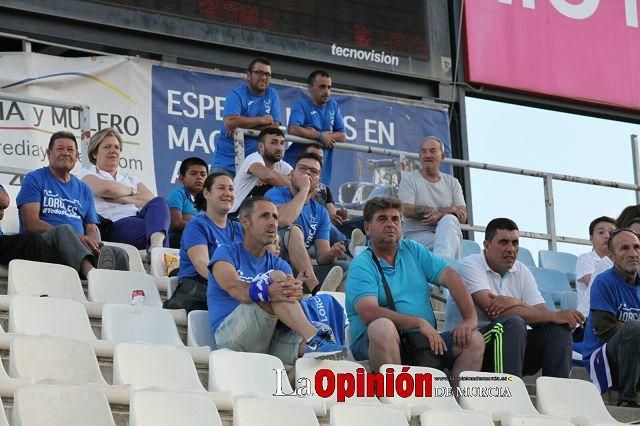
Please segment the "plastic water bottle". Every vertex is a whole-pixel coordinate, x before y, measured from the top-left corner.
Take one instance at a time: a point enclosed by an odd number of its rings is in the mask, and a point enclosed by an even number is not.
[[[142,289],[138,289],[132,291],[131,305],[138,306],[144,306],[145,302],[145,294],[143,290]]]

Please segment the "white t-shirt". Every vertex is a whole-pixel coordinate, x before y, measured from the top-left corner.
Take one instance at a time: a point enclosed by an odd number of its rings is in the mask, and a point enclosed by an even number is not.
[[[416,170],[404,176],[400,183],[398,196],[402,203],[435,207],[465,206],[466,205],[460,184],[456,178],[450,175],[443,173],[440,174],[441,178],[438,182],[430,182],[423,177],[419,170]],[[422,225],[419,219],[405,218],[403,222],[403,231],[407,232],[428,230],[435,233],[435,226],[428,226]]]
[[[592,285],[598,275],[614,267],[614,263],[609,257],[605,256],[595,263],[594,269],[592,273],[591,279],[585,291],[585,297],[584,295],[583,305],[580,304],[581,300],[582,299],[578,298],[578,310],[584,314],[585,316],[589,314],[590,308],[590,294]],[[581,310],[584,309],[585,311]]]
[[[483,252],[465,257],[461,262],[457,270],[462,277],[471,295],[481,290],[488,290],[497,295],[509,296],[520,300],[528,306],[533,306],[546,303],[540,293],[532,273],[522,262],[516,261],[512,268],[502,277],[490,268]],[[462,321],[458,306],[449,307],[450,303],[454,304],[453,299],[448,298],[446,314],[445,329],[450,330]],[[492,322],[481,308],[477,308],[479,328]],[[457,311],[457,319],[455,315]]]
[[[107,201],[103,198],[94,195],[96,211],[100,215],[114,222],[126,217],[135,216],[139,209],[133,204],[123,204]],[[95,165],[90,167],[81,169],[77,176],[81,179],[88,175],[92,175],[105,180],[109,180],[133,188],[137,188],[138,183],[140,183],[140,179],[134,176],[118,170],[115,180],[110,173],[101,170]]]
[[[591,252],[580,255],[577,260],[575,269],[577,298],[577,310],[581,312],[586,318],[589,313],[589,296],[587,293],[588,283],[583,283],[580,279],[586,275],[593,273],[596,265],[601,259],[594,249]]]
[[[256,185],[258,185],[259,178],[248,171],[251,165],[258,163],[265,165],[264,159],[259,152],[255,152],[246,157],[237,171],[234,181],[234,186],[235,200],[230,212],[235,212],[243,201]],[[289,175],[293,168],[287,163],[281,160],[273,164],[273,170],[285,176]]]

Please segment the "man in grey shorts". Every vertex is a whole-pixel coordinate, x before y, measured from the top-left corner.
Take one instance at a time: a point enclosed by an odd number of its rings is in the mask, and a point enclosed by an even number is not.
[[[212,334],[217,347],[247,352],[268,353],[278,357],[287,365],[293,365],[299,356],[315,358],[343,358],[346,354],[346,348],[331,341],[331,329],[318,328],[307,319],[300,304],[302,297],[302,282],[293,277],[291,268],[286,262],[266,251],[266,247],[272,244],[277,234],[278,222],[278,212],[275,205],[263,197],[253,197],[244,201],[239,209],[239,219],[243,229],[243,241],[220,246],[216,250],[208,266],[211,271],[208,282],[207,299]]]

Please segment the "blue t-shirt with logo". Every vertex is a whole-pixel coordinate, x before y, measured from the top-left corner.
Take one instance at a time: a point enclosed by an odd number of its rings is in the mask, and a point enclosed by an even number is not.
[[[316,239],[322,239],[329,240],[330,230],[330,217],[325,207],[318,203],[315,199],[310,199],[304,206],[300,214],[294,223],[300,226],[304,235],[306,249],[310,247]],[[285,204],[293,199],[290,189],[286,187],[275,187],[266,192],[265,196],[277,205]]]
[[[617,321],[622,322],[635,321],[640,319],[640,285],[633,285],[626,282],[614,267],[597,276],[592,285],[590,295],[590,311],[595,310],[609,312],[615,315]],[[588,363],[592,353],[597,349],[604,344],[596,335],[593,328],[593,316],[590,312],[585,329],[585,333],[583,347],[583,360]]]
[[[281,115],[281,107],[278,95],[275,89],[268,87],[263,96],[256,96],[251,93],[246,84],[234,89],[227,95],[224,107],[224,117],[235,115],[239,115],[245,117],[259,117],[267,114],[271,115],[274,121],[282,122]],[[221,167],[230,172],[235,173],[235,160],[233,136],[227,136],[227,129],[223,124],[218,137],[215,143],[215,150],[212,165],[214,167]],[[257,151],[257,138],[253,137],[245,136],[244,142],[245,146],[245,157]]]
[[[329,99],[326,105],[320,106],[315,105],[309,97],[303,97],[296,102],[293,107],[289,119],[288,126],[294,125],[305,128],[311,127],[320,132],[344,132],[345,130],[343,118],[339,107],[337,103],[334,99]],[[333,148],[323,148],[324,156],[321,178],[321,182],[327,185],[331,184]],[[305,148],[305,144],[292,143],[285,153],[284,157],[284,161],[292,165]]]
[[[186,226],[182,235],[180,247],[180,264],[178,276],[180,280],[184,278],[192,278],[199,275],[187,254],[188,249],[196,245],[204,245],[208,247],[208,251],[209,259],[211,259],[216,249],[220,246],[236,242],[242,242],[243,236],[241,225],[237,222],[227,219],[226,227],[222,228],[212,222],[206,214],[202,214],[194,217]]]
[[[292,275],[291,267],[283,260],[266,251],[262,257],[256,258],[244,248],[243,244],[241,241],[219,247],[215,252],[209,264],[209,270],[217,261],[224,261],[230,263],[235,268],[240,279],[249,283],[258,275],[266,272],[270,270],[279,270],[289,275]],[[209,271],[209,276],[207,292],[207,299],[212,335],[225,318],[241,303],[238,300],[229,295],[217,282],[213,274]]]
[[[40,219],[54,226],[65,224],[71,225],[80,235],[84,235],[84,224],[98,224],[99,220],[96,212],[93,193],[89,186],[76,177],[72,175],[69,182],[63,182],[56,178],[46,166],[26,175],[16,200],[18,209],[25,204],[36,202],[40,204]],[[23,216],[19,214],[20,232],[24,232]]]

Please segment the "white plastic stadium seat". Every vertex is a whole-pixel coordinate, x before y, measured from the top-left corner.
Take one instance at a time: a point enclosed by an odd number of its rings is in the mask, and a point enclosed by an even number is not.
[[[153,278],[146,273],[126,271],[108,270],[95,270],[90,275],[88,282],[88,292],[89,300],[93,302],[104,303],[108,303],[131,304],[132,296],[132,292],[136,290],[143,290],[145,295],[145,301],[144,306],[158,307],[162,307],[162,302],[157,287]]]
[[[243,395],[248,395],[260,397],[272,397],[278,388],[278,378],[277,374],[281,374],[281,390],[283,394],[289,395],[293,394],[283,363],[279,358],[268,354],[258,353],[238,352],[224,349],[211,352],[209,356],[209,391],[229,391],[234,398]],[[326,407],[323,400],[317,397],[302,398],[294,396],[288,397],[278,396],[277,399],[293,399],[298,403],[303,403],[311,406],[317,416],[322,417],[326,415]],[[278,369],[285,373],[277,373]]]
[[[201,426],[223,426],[215,404],[211,399],[203,395],[193,393],[144,390],[139,390],[132,393],[130,403],[129,426],[173,426],[178,425]]]
[[[493,421],[489,418],[478,413],[461,411],[446,411],[435,410],[431,411],[427,411],[420,415],[420,426],[457,426],[462,425],[485,426],[494,426]]]
[[[90,344],[76,340],[44,336],[18,336],[11,342],[9,371],[12,377],[28,379],[35,382],[48,379],[68,384],[87,384],[85,383],[108,385],[100,371],[99,365],[94,351]]]
[[[574,424],[565,420],[559,419],[555,419],[544,417],[514,417],[510,419],[509,426],[571,426]]]
[[[213,349],[214,347],[214,342],[211,333],[208,311],[202,310],[195,310],[190,312],[189,311],[187,322],[187,345],[196,347],[201,346],[208,346]]]
[[[428,410],[457,411],[463,411],[453,395],[449,382],[445,373],[437,369],[425,367],[411,366],[408,372],[413,378],[418,374],[430,373],[434,379],[432,381],[433,397],[417,397],[414,395],[404,398],[396,395],[392,397],[384,396],[379,398],[384,404],[399,405],[407,405],[411,411],[411,416],[417,416]],[[380,372],[384,374],[389,367],[394,370],[396,376],[401,373],[403,366],[390,364],[385,364],[380,367]],[[445,380],[437,380],[436,377],[444,379]]]
[[[537,406],[541,413],[548,415],[567,418],[576,425],[582,426],[593,425],[597,423],[618,423],[608,412],[596,386],[590,381],[571,379],[564,379],[549,377],[539,377],[536,381],[536,394]]]
[[[15,259],[9,263],[8,282],[8,295],[44,296],[69,299],[75,300],[81,302],[87,301],[77,272],[70,266]]]
[[[385,407],[376,407],[364,405],[352,404],[337,404],[332,407],[330,411],[330,426],[349,426],[361,424],[365,424],[368,426],[408,426],[409,424],[404,415],[398,411]]]
[[[507,374],[465,371],[460,374],[461,378],[459,386],[461,393],[460,404],[463,408],[481,412],[490,412],[494,421],[498,421],[506,425],[510,417],[517,416],[539,416],[540,414],[532,404],[524,382],[519,377]],[[493,389],[487,396],[477,395],[481,388],[486,390]],[[509,397],[505,393],[505,389],[509,390]],[[485,380],[473,380],[480,377]]]
[[[179,278],[177,277],[170,277],[167,286],[166,295],[167,293],[167,299],[170,299],[175,291],[179,284]]]
[[[313,411],[309,406],[297,403],[291,400],[275,398],[238,398],[234,400],[233,415],[233,426],[240,426],[318,426],[319,424]]]
[[[111,426],[115,425],[106,397],[98,391],[86,388],[60,385],[34,385],[20,386],[15,393],[12,420],[13,426],[34,426],[38,425],[57,426]]]
[[[154,344],[184,346],[172,315],[167,311],[161,308],[147,307],[142,307],[120,304],[105,304],[102,311],[102,339],[116,342],[135,343],[149,343]]]
[[[131,384],[135,390],[153,386],[168,390],[205,392],[206,391],[199,379],[196,369],[191,356],[185,348],[174,346],[124,343],[120,343],[115,346],[113,361],[113,384]]]
[[[43,335],[89,341],[97,340],[90,323],[85,307],[79,302],[72,300],[25,296],[14,296],[10,304],[9,319],[9,332],[33,335]]]
[[[9,423],[5,413],[4,406],[1,400],[0,401],[0,426],[9,426]]]
[[[127,253],[129,260],[129,269],[130,271],[146,273],[143,262],[141,257],[140,252],[137,248],[133,246],[128,244],[112,242],[108,242],[104,241],[104,244],[107,245],[121,248]]]
[[[166,277],[166,266],[164,258],[164,254],[169,254],[179,259],[180,250],[176,249],[161,247],[157,247],[151,250],[150,274],[155,277]]]

